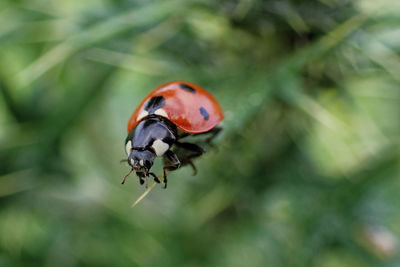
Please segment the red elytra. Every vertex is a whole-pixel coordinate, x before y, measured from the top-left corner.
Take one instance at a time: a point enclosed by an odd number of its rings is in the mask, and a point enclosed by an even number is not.
[[[158,115],[163,116],[176,125],[182,131],[193,134],[207,132],[213,128],[224,119],[222,110],[216,99],[212,95],[202,88],[194,84],[183,81],[174,81],[160,85],[156,88],[145,97],[133,113],[128,123],[128,133],[142,120],[148,116],[146,116],[139,118],[137,117],[145,111],[145,107],[149,100],[155,97],[162,96],[165,100],[165,104],[162,108],[165,112],[167,116],[158,113]]]

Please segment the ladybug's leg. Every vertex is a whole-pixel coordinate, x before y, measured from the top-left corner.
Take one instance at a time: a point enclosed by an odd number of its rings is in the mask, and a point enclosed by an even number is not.
[[[155,182],[160,183],[160,180],[159,179],[154,173],[150,172],[149,175],[153,176]]]
[[[144,181],[145,182],[144,178],[144,174],[141,172],[137,172],[136,174],[139,178],[140,185],[143,185]]]
[[[188,164],[192,167],[193,171],[193,175],[194,177],[197,173],[197,167],[196,167],[191,159],[188,159],[187,165]]]
[[[181,139],[191,135],[190,133],[184,132],[180,134],[178,134],[178,138]]]
[[[163,161],[164,159],[163,176],[164,188],[168,187],[167,186],[167,171],[170,171],[175,170],[180,167],[181,163],[178,158],[176,154],[170,150],[169,150],[164,154]]]
[[[220,131],[222,131],[222,127],[219,127],[217,126],[208,131],[201,133],[192,134],[185,132],[183,132],[180,134],[178,136],[179,139],[182,139],[189,136],[194,135],[198,136],[201,135],[206,135],[210,134],[210,135],[206,140],[207,142],[211,142]]]
[[[222,127],[214,127],[214,128],[207,132],[208,133],[212,134],[206,139],[206,143],[211,146],[213,145],[211,143],[214,138],[222,131]]]
[[[214,128],[208,131],[203,133],[193,134],[185,133],[185,132],[178,136],[178,139],[182,139],[186,137],[193,136],[199,136],[210,135],[203,139],[202,144],[206,146],[206,148],[210,147],[212,148],[216,148],[212,142],[215,137],[222,131],[222,127],[214,127]]]
[[[193,176],[197,174],[197,170],[195,166],[192,161],[192,159],[200,156],[205,152],[203,148],[195,144],[189,143],[174,142],[176,146],[185,150],[185,153],[182,153],[182,165],[184,165],[188,164],[193,168],[194,172]]]

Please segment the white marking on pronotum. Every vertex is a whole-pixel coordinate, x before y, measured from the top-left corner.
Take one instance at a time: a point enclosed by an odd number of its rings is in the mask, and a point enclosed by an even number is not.
[[[130,152],[131,154],[132,148],[132,142],[130,140],[126,143],[126,147],[125,147],[127,155],[129,156]]]
[[[143,160],[140,160],[139,163],[141,166],[144,166],[144,164]]]
[[[152,147],[156,153],[156,155],[160,157],[161,156],[169,149],[169,145],[168,144],[163,142],[162,140],[158,139],[153,142]]]
[[[143,111],[138,115],[137,120],[138,121],[139,121],[145,117],[148,116],[149,113],[148,112],[144,110],[145,111]]]
[[[160,108],[161,109],[157,109],[154,113],[156,115],[162,116],[163,117],[168,118],[168,115],[164,109]]]
[[[129,159],[131,160],[131,165],[133,166],[134,164],[135,166],[134,161],[133,159]]]

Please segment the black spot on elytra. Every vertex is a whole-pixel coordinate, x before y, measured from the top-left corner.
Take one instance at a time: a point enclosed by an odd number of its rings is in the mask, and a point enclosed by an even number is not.
[[[165,98],[162,96],[155,96],[157,97],[153,97],[149,100],[148,101],[145,106],[145,110],[150,114],[153,114],[156,110],[165,106]]]
[[[201,107],[200,110],[201,115],[203,116],[205,120],[208,120],[209,119],[209,115],[205,108],[203,107]]]
[[[180,84],[180,88],[188,92],[192,93],[196,93],[196,90],[190,86],[186,84]]]

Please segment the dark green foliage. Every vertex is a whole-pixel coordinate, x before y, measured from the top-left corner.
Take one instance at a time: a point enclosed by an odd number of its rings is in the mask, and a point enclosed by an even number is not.
[[[400,70],[399,7],[397,1],[343,1],[339,0],[303,1],[276,0],[266,1],[121,1],[91,1],[7,0],[0,4],[0,266],[396,266],[400,264],[399,160],[400,102],[399,77]],[[172,80],[187,80],[208,89],[220,102],[225,112],[224,130],[216,141],[216,147],[197,160],[198,175],[193,177],[191,168],[183,168],[170,174],[168,190],[156,188],[133,210],[129,205],[144,191],[133,174],[122,187],[120,181],[129,168],[118,161],[125,157],[124,148],[127,121],[134,109],[149,91],[160,84]]]

